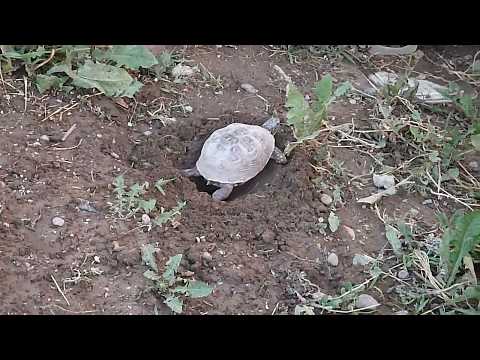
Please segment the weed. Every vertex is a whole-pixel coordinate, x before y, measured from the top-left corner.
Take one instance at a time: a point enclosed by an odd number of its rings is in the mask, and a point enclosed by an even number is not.
[[[125,183],[124,177],[120,175],[113,181],[113,192],[115,195],[115,200],[111,205],[112,213],[122,219],[128,219],[135,216],[139,212],[146,214],[159,214],[154,217],[153,224],[158,226],[162,226],[168,222],[173,220],[176,216],[181,214],[181,210],[186,206],[186,202],[178,201],[176,207],[166,211],[164,207],[160,207],[160,213],[158,213],[156,199],[145,199],[144,197],[149,187],[149,183],[145,182],[141,185],[136,183],[129,187]],[[169,183],[175,180],[174,178],[166,180],[162,178],[158,180],[155,184],[156,189],[164,196],[165,192],[164,186]],[[150,230],[151,225],[148,226]]]
[[[150,68],[158,64],[158,60],[154,56],[146,47],[138,45],[127,45],[123,46],[117,45],[105,49],[93,46],[77,45],[51,46],[38,46],[34,48],[27,46],[11,46],[3,45],[0,57],[0,67],[3,61],[6,73],[16,70],[20,67],[24,67],[28,75],[31,76],[39,92],[43,93],[51,89],[56,89],[67,92],[71,91],[73,87],[90,89],[94,88],[108,96],[118,97],[122,96],[131,97],[144,85],[133,78],[128,71],[137,71],[141,68]]]
[[[213,287],[204,282],[195,280],[185,279],[178,275],[177,272],[182,258],[182,254],[180,254],[170,257],[165,266],[165,271],[160,275],[154,254],[159,250],[152,245],[146,245],[142,247],[142,261],[150,268],[143,274],[146,278],[154,282],[154,288],[164,299],[164,303],[174,312],[178,314],[183,313],[184,298],[201,298],[209,296],[213,290]]]
[[[293,127],[293,133],[297,142],[287,144],[285,151],[286,156],[298,145],[306,141],[311,140],[317,137],[324,122],[327,118],[327,111],[330,104],[337,98],[346,94],[350,88],[350,83],[346,82],[341,85],[333,92],[333,83],[331,75],[327,74],[320,81],[316,82],[313,90],[315,98],[311,107],[302,93],[298,90],[296,86],[291,83],[287,84],[287,96],[286,107],[290,109],[287,114],[287,123]]]

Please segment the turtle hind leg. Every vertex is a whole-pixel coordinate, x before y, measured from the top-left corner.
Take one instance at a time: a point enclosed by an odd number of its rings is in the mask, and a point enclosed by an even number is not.
[[[275,147],[273,152],[271,156],[271,159],[280,164],[285,164],[287,163],[287,159],[284,153],[277,147]]]
[[[222,184],[220,188],[213,193],[212,196],[213,200],[218,201],[223,201],[227,199],[230,195],[233,190],[234,187],[233,184]]]
[[[188,169],[181,170],[181,174],[184,176],[189,177],[196,177],[201,176],[201,175],[196,167],[195,165],[195,167]]]

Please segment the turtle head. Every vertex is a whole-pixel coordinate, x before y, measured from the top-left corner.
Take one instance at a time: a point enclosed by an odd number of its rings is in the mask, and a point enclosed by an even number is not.
[[[272,116],[272,117],[262,124],[261,126],[271,132],[274,133],[274,131],[278,129],[280,124],[280,120],[276,117]]]

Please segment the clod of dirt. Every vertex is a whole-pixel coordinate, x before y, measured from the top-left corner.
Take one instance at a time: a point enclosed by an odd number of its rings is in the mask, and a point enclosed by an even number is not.
[[[93,203],[87,200],[81,199],[79,199],[78,202],[78,208],[79,210],[89,212],[94,213],[98,212]]]
[[[329,206],[332,204],[333,200],[331,196],[327,194],[322,194],[320,198],[321,201],[324,205]]]
[[[400,270],[397,274],[397,276],[398,278],[403,280],[408,278],[409,276],[409,275],[408,271],[404,270]]]
[[[132,250],[118,253],[117,258],[118,261],[124,265],[128,266],[132,266],[136,265],[141,262],[141,257],[139,253],[136,249]]]
[[[395,186],[395,179],[393,176],[389,175],[378,175],[374,174],[373,177],[373,182],[376,187],[382,189],[389,189]]]
[[[273,243],[275,239],[276,235],[275,234],[272,230],[266,229],[261,235],[262,240],[266,243]]]
[[[353,258],[353,265],[356,266],[364,266],[376,260],[366,255],[360,254],[355,254],[355,255]]]
[[[257,89],[250,84],[246,83],[242,84],[241,83],[241,88],[247,92],[252,94],[256,94],[258,91]]]
[[[357,299],[356,304],[357,308],[364,308],[371,307],[375,307],[380,305],[373,297],[367,294],[361,294]]]
[[[119,241],[114,241],[112,242],[113,246],[113,251],[116,252],[120,251],[125,247],[120,246],[118,242]]]
[[[52,219],[52,223],[54,226],[61,227],[63,226],[65,222],[63,218],[59,217],[55,217]]]
[[[468,167],[472,170],[474,171],[478,171],[479,169],[479,165],[477,161],[472,161],[468,163]]]
[[[339,262],[338,256],[334,253],[330,253],[327,259],[327,261],[330,265],[335,267],[338,266]]]
[[[205,251],[205,252],[202,253],[202,259],[209,262],[210,260],[211,262],[213,258],[211,254],[210,253]]]

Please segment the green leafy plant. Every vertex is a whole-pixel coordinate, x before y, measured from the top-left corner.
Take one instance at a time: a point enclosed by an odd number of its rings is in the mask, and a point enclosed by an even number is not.
[[[349,82],[342,83],[333,93],[333,81],[331,76],[327,73],[319,82],[315,83],[313,90],[315,98],[311,106],[307,101],[304,96],[292,82],[287,85],[287,97],[286,106],[289,110],[287,114],[287,123],[293,127],[293,133],[296,139],[296,142],[288,144],[285,150],[287,155],[298,145],[306,141],[316,138],[319,134],[324,121],[327,119],[327,113],[329,105],[337,98],[346,94],[349,90],[351,86]]]
[[[154,282],[154,288],[164,299],[164,303],[174,312],[178,314],[183,313],[184,298],[201,298],[209,296],[213,292],[213,287],[204,282],[195,280],[185,279],[177,275],[179,264],[181,264],[182,254],[178,254],[169,258],[165,266],[164,272],[160,275],[156,261],[155,254],[158,250],[152,245],[149,244],[142,247],[142,259],[145,265],[149,266],[149,270],[145,271],[144,277]]]
[[[164,207],[160,207],[160,211],[158,214],[156,199],[145,199],[144,196],[146,193],[149,186],[149,182],[145,182],[141,185],[136,183],[128,187],[122,174],[121,176],[116,177],[113,183],[113,192],[115,195],[115,200],[111,205],[111,207],[113,214],[123,219],[127,219],[130,218],[140,211],[146,214],[154,214],[153,225],[162,226],[168,222],[172,222],[176,216],[181,214],[181,210],[186,206],[186,201],[178,201],[176,207],[166,211]],[[164,185],[174,180],[174,179],[165,180],[161,179],[156,182],[155,186],[159,192],[165,195]]]
[[[136,183],[129,187],[125,183],[123,175],[116,177],[113,183],[114,188],[113,191],[116,197],[114,202],[111,207],[114,214],[122,218],[126,219],[131,217],[138,212],[142,210],[144,213],[148,214],[155,209],[156,203],[155,199],[146,200],[142,198],[146,191],[149,185],[147,181],[141,185]]]
[[[480,238],[480,211],[474,211],[467,214],[456,214],[453,218],[452,223],[445,232],[441,244],[440,253],[442,260],[447,267],[449,276],[448,275],[447,286],[451,285],[455,279],[463,263],[465,264],[472,259],[480,260],[479,252]]]
[[[160,226],[168,222],[168,221],[172,221],[174,217],[180,214],[182,209],[186,206],[186,202],[184,201],[182,202],[178,202],[176,207],[172,208],[173,209],[166,211],[162,206],[161,211],[161,213],[153,219],[154,224]]]
[[[164,179],[162,178],[158,180],[157,181],[155,184],[156,189],[163,195],[165,196],[165,192],[164,187],[165,185],[175,180],[175,178],[168,179]]]
[[[105,49],[93,46],[81,45],[47,46],[13,46],[1,45],[2,53],[0,57],[0,65],[5,62],[6,72],[13,71],[22,66],[31,77],[40,93],[43,93],[51,89],[56,89],[69,92],[73,87],[90,89],[95,88],[107,96],[118,97],[133,97],[139,90],[144,85],[132,77],[129,71],[137,71],[141,68],[150,68],[158,64],[158,60],[146,47],[139,45],[116,45]]]

